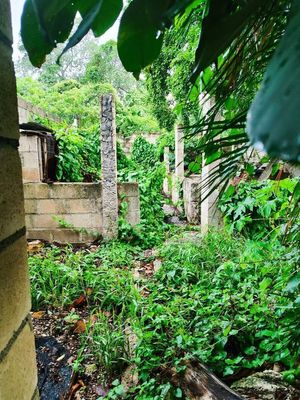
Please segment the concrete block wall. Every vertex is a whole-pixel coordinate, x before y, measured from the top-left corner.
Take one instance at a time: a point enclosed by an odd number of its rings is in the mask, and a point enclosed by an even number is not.
[[[118,185],[118,193],[119,203],[123,201],[127,201],[127,213],[126,218],[129,223],[134,226],[140,223],[141,213],[140,207],[140,203],[139,188],[137,183],[122,183]]]
[[[140,133],[142,134],[135,133],[133,134],[129,137],[124,137],[124,136],[120,134],[117,136],[117,140],[121,146],[121,147],[126,155],[129,156],[131,155],[132,149],[133,144],[137,137],[140,135],[151,144],[156,144],[157,141],[161,133],[157,133],[153,132],[155,133]]]
[[[63,243],[80,243],[94,240],[102,235],[103,226],[102,209],[102,183],[56,183],[52,184],[40,183],[25,183],[24,188],[27,235],[29,239],[36,239],[45,240],[50,242],[55,241]],[[128,204],[128,208],[127,221],[134,226],[140,222],[139,191],[137,183],[123,183],[118,185],[119,202],[123,198]]]
[[[18,152],[18,142],[19,138],[17,104],[16,87],[12,58],[12,40],[10,6],[9,0],[0,0],[0,167],[1,171],[0,176],[0,304],[0,400],[29,400],[38,398],[37,385],[37,376],[34,341],[30,317],[30,295],[26,248],[24,203],[21,164]]]
[[[19,123],[24,123],[31,122],[34,118],[34,116],[38,116],[55,122],[61,122],[60,118],[53,114],[47,112],[41,108],[36,106],[35,106],[29,102],[19,97],[18,98],[18,105]]]
[[[19,150],[22,166],[22,170],[23,182],[39,182],[42,180],[43,176],[41,154],[41,146],[40,139],[37,135],[33,135],[21,134],[19,144]]]

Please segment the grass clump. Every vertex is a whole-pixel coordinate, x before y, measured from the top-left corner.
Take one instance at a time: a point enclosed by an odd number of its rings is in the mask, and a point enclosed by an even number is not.
[[[29,258],[33,309],[39,309],[45,307],[60,307],[69,305],[79,296],[87,292],[89,293],[89,303],[98,305],[107,310],[121,310],[123,307],[134,308],[138,297],[138,293],[133,284],[133,279],[130,269],[133,263],[133,254],[137,251],[127,244],[113,242],[100,247],[97,251],[93,252],[86,250],[74,251],[71,246],[61,248],[53,246],[45,249],[42,253]]]

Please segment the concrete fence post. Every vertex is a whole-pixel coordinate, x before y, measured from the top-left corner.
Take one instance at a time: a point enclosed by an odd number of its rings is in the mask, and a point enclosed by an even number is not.
[[[18,149],[19,137],[16,86],[14,70],[12,60],[12,39],[10,5],[9,0],[0,0],[0,171],[0,301],[1,305],[0,312],[0,399],[29,400],[38,399],[36,362],[33,331],[29,312],[31,307],[26,248],[24,205],[21,165]]]
[[[172,200],[174,204],[178,203],[180,196],[180,191],[181,187],[184,177],[184,132],[182,126],[177,125],[175,129],[175,173],[173,177],[172,188]]]
[[[170,169],[170,161],[169,156],[170,150],[169,152],[169,147],[165,147],[164,150],[164,163],[166,170],[166,176],[163,183],[163,190],[166,195],[169,195],[170,191],[169,183]]]
[[[108,240],[116,238],[118,235],[118,205],[117,182],[117,163],[116,140],[115,108],[113,95],[103,95],[101,98],[101,155],[102,177],[102,195],[103,229],[103,238]]]
[[[201,229],[202,233],[206,233],[210,225],[211,226],[220,226],[221,222],[221,216],[220,212],[217,207],[217,202],[219,194],[219,190],[217,189],[211,191],[216,182],[212,183],[206,184],[210,178],[213,171],[219,166],[219,161],[214,162],[208,165],[205,164],[205,160],[203,156],[202,173],[202,183],[201,198],[203,199],[201,205]],[[214,99],[209,97],[205,93],[200,97],[200,102],[202,109],[203,115],[206,115],[214,103]],[[208,193],[210,193],[208,197]]]

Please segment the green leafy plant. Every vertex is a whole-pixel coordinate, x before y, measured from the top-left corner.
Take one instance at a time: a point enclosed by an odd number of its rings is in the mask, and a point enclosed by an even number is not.
[[[160,255],[163,260],[162,267],[148,285],[150,296],[144,301],[144,314],[138,329],[140,341],[136,358],[141,383],[138,396],[145,391],[149,397],[154,398],[159,395],[159,385],[168,383],[163,378],[165,369],[172,368],[179,373],[184,367],[184,361],[193,358],[200,359],[224,379],[229,376],[234,376],[242,369],[260,368],[271,363],[282,362],[289,371],[294,369],[300,352],[293,346],[294,340],[293,336],[294,330],[287,313],[290,301],[284,290],[291,276],[297,271],[298,259],[292,251],[283,247],[275,242],[266,244],[231,236],[223,232],[212,232],[200,240],[183,241],[178,238],[162,248]],[[171,384],[164,398],[175,398]],[[297,295],[294,293],[291,297],[295,300]]]
[[[236,187],[230,186],[224,194],[219,203],[221,211],[224,213],[226,223],[231,231],[235,231],[240,232],[250,237],[259,239],[281,235],[282,237],[286,234],[290,219],[289,215],[293,207],[293,194],[298,181],[297,179],[284,179],[286,180],[276,181],[269,180],[261,182],[254,181],[246,182],[242,182]],[[297,221],[293,223],[299,226]]]
[[[119,232],[120,237],[144,248],[148,248],[162,242],[167,227],[164,223],[164,214],[162,209],[163,199],[162,190],[163,184],[163,180],[165,176],[165,168],[163,164],[159,162],[156,148],[141,137],[138,137],[133,146],[132,163],[131,167],[119,172],[119,179],[124,182],[138,182],[139,186],[140,201],[141,219],[140,224],[132,228],[125,220],[126,211],[126,204],[122,204]]]
[[[292,55],[285,53],[285,49],[296,48],[299,35],[298,24],[300,9],[296,0],[289,0],[277,2],[258,0],[248,0],[242,3],[231,0],[226,0],[220,8],[217,0],[206,1],[188,0],[184,2],[177,1],[165,2],[152,2],[145,0],[132,0],[122,15],[118,38],[118,51],[123,65],[137,77],[143,69],[155,61],[159,55],[162,47],[164,34],[169,27],[177,24],[183,16],[187,21],[192,15],[191,10],[196,8],[200,9],[199,20],[202,24],[198,47],[195,53],[194,73],[192,79],[202,89],[200,73],[209,71],[209,75],[213,74],[212,63],[217,62],[217,76],[220,72],[219,65],[231,70],[229,81],[235,83],[240,73],[239,68],[246,56],[238,46],[247,47],[246,38],[256,32],[252,47],[254,56],[252,64],[248,58],[247,65],[259,65],[259,71],[264,71],[266,65],[261,56],[261,47],[265,41],[265,27],[269,33],[269,24],[275,25],[286,24],[285,10],[291,8],[288,27],[284,36],[284,26],[279,35],[279,47],[269,67],[270,72],[266,76],[264,87],[258,96],[262,101],[256,101],[249,115],[249,129],[253,139],[267,148],[272,155],[288,160],[298,161],[299,152],[297,126],[292,107],[285,107],[286,120],[292,121],[288,142],[276,140],[277,134],[284,138],[286,125],[275,125],[279,102],[275,104],[269,101],[269,93],[273,93],[274,87],[280,87],[280,101],[284,102],[285,93],[297,95],[299,86],[293,84],[299,74],[296,51]],[[45,60],[45,56],[53,50],[58,42],[63,42],[69,37],[77,10],[83,18],[76,31],[69,39],[63,53],[78,43],[92,29],[95,35],[100,35],[114,23],[122,9],[122,1],[118,0],[111,9],[107,1],[92,1],[88,6],[81,0],[74,2],[66,1],[60,8],[54,3],[46,3],[42,0],[33,2],[26,0],[22,20],[22,36],[24,45],[33,64],[39,67]],[[244,123],[248,108],[239,114],[232,117],[229,126],[235,125],[238,121]],[[261,126],[260,119],[266,107],[270,110],[269,118],[265,120],[264,132],[257,130]],[[292,89],[283,81],[286,75],[293,76]],[[217,94],[223,104],[226,97],[206,88],[204,89],[212,95]],[[272,77],[278,83],[270,85],[265,83]],[[268,64],[271,59],[273,50],[265,57]],[[228,87],[228,82],[222,74],[221,79]],[[232,59],[228,48],[236,53]],[[255,24],[259,21],[261,29],[256,29]],[[274,75],[274,71],[278,70],[283,73]],[[195,88],[193,95],[199,92],[199,88]],[[35,30],[30,29],[33,21]],[[271,48],[274,50],[274,40]],[[295,74],[288,74],[291,70]],[[271,22],[270,15],[274,18]]]

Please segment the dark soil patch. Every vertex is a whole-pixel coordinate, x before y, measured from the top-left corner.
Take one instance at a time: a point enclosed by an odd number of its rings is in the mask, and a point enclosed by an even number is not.
[[[32,313],[33,324],[36,341],[38,368],[38,383],[40,392],[41,400],[95,400],[99,397],[101,386],[99,383],[101,380],[101,369],[96,367],[95,359],[89,353],[88,348],[84,348],[81,338],[82,332],[78,327],[84,326],[89,317],[87,310],[76,310],[76,314],[80,317],[80,323],[77,321],[73,323],[66,322],[65,318],[70,314],[70,311],[59,309],[51,309],[51,310]],[[80,363],[78,372],[74,372],[73,366],[76,359]],[[77,359],[79,353],[83,356],[81,361]]]
[[[67,349],[62,345],[53,337],[40,337],[35,340],[36,347],[38,371],[39,371],[38,378],[38,386],[41,400],[59,400],[67,397],[69,390],[72,385],[73,373],[72,368],[68,362],[70,355]]]

